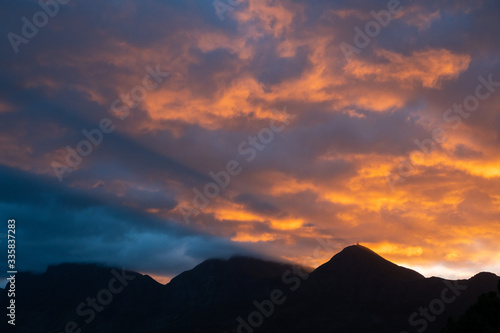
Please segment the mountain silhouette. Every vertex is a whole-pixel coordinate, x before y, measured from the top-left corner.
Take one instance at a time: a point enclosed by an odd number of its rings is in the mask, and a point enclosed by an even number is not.
[[[439,332],[450,317],[454,318],[463,313],[469,305],[473,303],[480,294],[494,289],[499,277],[490,273],[481,273],[468,280],[450,281],[436,277],[426,278],[417,272],[397,265],[388,261],[366,247],[355,245],[346,248],[312,272],[303,287],[294,294],[289,304],[273,317],[269,332],[280,330],[288,332],[409,332]],[[435,316],[431,311],[428,319],[420,313],[420,309],[428,308],[431,303],[441,299],[443,290],[456,288],[455,285],[466,290],[456,290],[455,301],[444,304],[443,312]],[[446,296],[452,298],[451,290]],[[411,323],[409,319],[414,315]]]
[[[237,332],[242,333],[265,332],[392,332],[441,332],[449,318],[457,319],[483,294],[496,289],[499,277],[490,273],[480,273],[468,280],[451,281],[435,277],[427,278],[416,272],[388,261],[366,247],[355,245],[348,247],[314,270],[292,264],[272,262],[248,257],[234,257],[228,260],[210,259],[175,277],[166,285],[160,284],[147,275],[94,264],[63,264],[49,267],[43,274],[21,273],[16,274],[16,327],[18,332],[80,332],[206,332]],[[0,290],[1,306],[7,306],[8,299],[6,290]]]
[[[456,320],[457,321],[450,319],[445,329],[442,330],[441,333],[467,333],[471,332],[478,333],[496,333],[500,332],[500,280],[497,287],[498,292],[493,291],[481,295],[476,303],[473,304],[466,312],[466,313]]]
[[[364,279],[382,281],[389,281],[398,280],[400,281],[424,279],[424,276],[414,271],[397,265],[383,258],[371,250],[361,245],[354,245],[345,248],[339,253],[334,256],[327,262],[316,269],[312,274],[314,278],[327,282],[338,279],[350,279],[354,278],[363,280]]]

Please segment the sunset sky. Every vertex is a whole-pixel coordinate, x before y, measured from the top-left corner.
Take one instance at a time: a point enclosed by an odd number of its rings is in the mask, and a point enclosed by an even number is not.
[[[469,277],[482,270],[500,274],[500,39],[499,27],[500,3],[493,0],[419,1],[243,0],[169,0],[43,1],[52,15],[36,15],[43,10],[37,1],[1,0],[0,111],[0,218],[16,218],[17,230],[18,270],[44,271],[47,265],[68,262],[100,262],[150,274],[163,281],[209,258],[245,254],[318,266],[346,246],[359,242],[395,263],[415,269],[426,276]],[[210,175],[219,174],[219,185]],[[5,226],[1,240],[5,246]]]

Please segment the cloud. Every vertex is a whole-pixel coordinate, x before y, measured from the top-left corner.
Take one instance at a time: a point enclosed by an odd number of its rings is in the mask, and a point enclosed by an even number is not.
[[[356,77],[365,79],[372,78],[376,81],[383,82],[398,82],[404,85],[409,85],[420,84],[424,87],[431,88],[438,88],[442,80],[453,79],[468,68],[471,58],[467,55],[456,55],[446,50],[443,49],[439,50],[430,50],[416,51],[408,56],[385,50],[375,50],[376,54],[381,60],[376,63],[369,63],[354,59],[346,67],[346,71]]]
[[[229,257],[236,252],[251,254],[252,252],[230,244],[228,240],[220,239],[201,233],[194,232],[181,226],[161,220],[144,211],[153,203],[148,200],[143,204],[130,189],[124,195],[123,201],[117,198],[113,198],[95,188],[85,190],[63,189],[51,184],[50,180],[38,177],[10,168],[2,167],[0,186],[12,189],[2,193],[0,209],[3,218],[15,218],[18,234],[17,258],[25,270],[43,271],[48,265],[64,262],[98,262],[159,275],[173,276],[201,262],[207,255],[207,248],[211,248],[209,257]],[[128,201],[134,202],[134,207],[127,206]]]
[[[465,276],[481,269],[498,269],[499,194],[499,92],[495,92],[455,130],[443,118],[443,112],[473,93],[480,75],[500,81],[496,29],[500,7],[496,1],[426,1],[408,4],[361,53],[347,62],[338,44],[353,41],[354,29],[372,19],[370,12],[384,7],[371,1],[246,1],[221,21],[209,0],[169,1],[70,2],[16,54],[6,37],[2,39],[0,61],[0,182],[5,190],[0,196],[0,212],[5,218],[15,215],[23,241],[21,256],[25,269],[42,270],[47,264],[69,261],[101,261],[168,277],[207,258],[240,253],[251,253],[317,265],[335,253],[321,251],[321,259],[313,255],[320,238],[335,239],[337,249],[359,241],[370,245],[392,260],[429,271],[440,268],[444,275],[454,270]],[[116,129],[59,184],[50,164],[54,161],[65,163],[67,146],[74,147],[85,138],[81,131],[96,128],[103,117],[111,119]],[[230,159],[240,161],[243,171],[185,227],[181,207],[192,205],[194,189],[213,181],[208,172],[223,170]],[[121,120],[110,111],[113,101],[130,93],[156,65],[171,75],[132,109],[128,118]],[[413,172],[391,192],[386,177],[419,146],[414,142],[432,138],[433,128],[446,129],[447,141],[415,163]],[[285,106],[293,118],[249,163],[238,150],[239,144],[259,135]],[[0,33],[21,32],[23,16],[30,17],[40,9],[36,1],[5,2]]]

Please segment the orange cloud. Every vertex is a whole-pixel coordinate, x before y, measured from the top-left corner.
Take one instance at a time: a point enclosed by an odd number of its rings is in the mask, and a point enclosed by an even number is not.
[[[418,83],[424,87],[433,88],[439,88],[440,84],[443,80],[447,80],[455,78],[461,73],[467,69],[471,60],[469,55],[454,54],[446,49],[430,49],[422,51],[416,51],[408,56],[387,50],[377,49],[376,55],[387,62],[380,63],[369,62],[358,58],[354,58],[346,65],[345,69],[347,73],[361,79],[368,80],[373,80],[379,82],[398,82],[403,84],[409,88]]]

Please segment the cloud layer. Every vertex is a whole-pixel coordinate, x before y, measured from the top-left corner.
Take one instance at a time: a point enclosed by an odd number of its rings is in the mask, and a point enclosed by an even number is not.
[[[72,261],[99,261],[169,277],[207,258],[249,253],[316,266],[350,243],[360,242],[393,261],[419,269],[423,273],[457,277],[487,270],[500,274],[500,152],[500,86],[499,44],[496,28],[500,7],[495,1],[401,1],[398,13],[357,53],[347,60],[340,44],[356,45],[356,34],[376,19],[369,12],[387,10],[387,4],[368,1],[326,1],[246,0],[225,13],[217,13],[211,1],[73,1],[58,5],[57,13],[30,38],[14,47],[7,36],[11,32],[23,37],[23,25],[42,9],[36,1],[3,1],[1,18],[2,52],[0,56],[0,151],[1,217],[18,219],[19,261],[25,269],[42,270],[49,264]],[[198,190],[203,194],[214,173],[227,170],[229,161],[236,161],[239,168],[220,192],[201,208],[192,203]],[[98,129],[104,118],[112,128],[82,161],[69,165],[68,151],[89,151],[80,142],[89,138],[82,132]],[[485,97],[474,111],[467,111],[478,86]],[[315,252],[319,242],[334,244],[329,251]],[[60,183],[53,165],[69,167],[60,170],[63,179]],[[445,135],[437,143],[436,130]],[[170,73],[162,78],[152,73]]]

